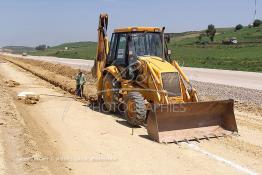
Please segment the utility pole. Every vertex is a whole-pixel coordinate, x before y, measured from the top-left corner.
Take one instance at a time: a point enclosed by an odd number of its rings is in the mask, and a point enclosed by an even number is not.
[[[256,16],[257,10],[256,11],[257,7],[256,9],[257,5],[257,0],[255,0],[255,5],[254,18],[254,22],[256,20]]]

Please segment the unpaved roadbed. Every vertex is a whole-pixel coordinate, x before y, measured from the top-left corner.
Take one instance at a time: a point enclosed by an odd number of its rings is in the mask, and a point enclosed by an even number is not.
[[[83,103],[75,101],[70,94],[66,93],[59,88],[55,87],[24,70],[10,63],[0,63],[0,74],[4,80],[16,80],[21,84],[13,88],[9,87],[8,92],[13,98],[18,110],[25,122],[24,127],[30,131],[30,140],[35,140],[26,147],[34,150],[32,154],[37,156],[37,160],[31,160],[30,167],[34,167],[41,166],[43,174],[124,174],[174,174],[175,171],[178,174],[246,174],[245,171],[233,167],[226,163],[216,160],[209,156],[193,149],[183,144],[180,146],[173,144],[158,144],[148,139],[145,128],[136,128],[132,136],[132,130],[125,121],[111,114],[105,114],[94,111],[87,107]],[[194,143],[198,147],[232,162],[253,172],[262,173],[262,167],[260,162],[262,162],[262,117],[244,107],[242,111],[236,110],[236,115],[240,136],[235,136],[208,141],[204,140],[199,143]],[[32,91],[39,94],[43,94],[39,103],[32,106],[25,105],[15,99],[17,93],[23,91]],[[36,68],[44,72],[39,66],[34,66],[30,68]],[[217,98],[211,96],[205,98]],[[37,167],[36,170],[33,174],[37,174]]]
[[[55,151],[48,143],[46,134],[41,128],[37,127],[32,119],[28,113],[26,113],[25,106],[18,101],[14,90],[18,88],[10,87],[6,84],[7,77],[3,77],[2,71],[0,71],[0,134],[1,138],[0,143],[3,150],[3,153],[0,158],[1,166],[0,175],[11,174],[32,175],[36,174],[43,175],[51,174],[51,171],[64,174],[67,174],[67,170],[63,164],[47,162],[36,161],[37,157],[41,156],[44,151],[50,149],[52,154],[54,155]]]

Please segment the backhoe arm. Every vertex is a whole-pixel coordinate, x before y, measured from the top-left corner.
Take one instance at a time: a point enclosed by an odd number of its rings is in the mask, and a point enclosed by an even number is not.
[[[92,70],[92,75],[100,81],[102,74],[102,72],[105,66],[106,60],[106,58],[109,52],[109,47],[107,35],[108,19],[108,15],[106,14],[100,14],[99,20],[98,31],[98,41],[96,58]]]

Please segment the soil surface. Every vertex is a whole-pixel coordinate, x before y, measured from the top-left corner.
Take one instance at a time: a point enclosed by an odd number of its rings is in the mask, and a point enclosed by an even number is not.
[[[56,73],[55,79],[60,79],[69,82],[74,80],[64,72],[60,73],[36,63],[24,62],[23,66],[29,70],[37,70],[39,74],[34,74],[2,58],[0,65],[0,148],[0,174],[94,174],[202,174],[251,174],[262,173],[262,131],[261,102],[258,98],[253,104],[252,98],[246,101],[239,97],[235,111],[240,136],[231,136],[223,138],[209,140],[203,140],[199,143],[195,142],[179,144],[159,144],[149,139],[145,128],[131,128],[126,121],[114,114],[104,113],[91,109],[84,103],[75,99],[66,88],[58,84],[54,86],[45,80],[54,78],[52,73]],[[29,105],[17,100],[17,94],[22,92],[33,92],[40,95],[40,100],[37,104]],[[219,94],[212,92],[208,87],[214,84],[201,84],[196,84],[197,88],[205,90],[200,95],[202,100],[222,98]],[[10,88],[5,82],[11,80],[20,84]],[[94,82],[90,79],[90,88]],[[225,93],[224,97],[229,96]]]

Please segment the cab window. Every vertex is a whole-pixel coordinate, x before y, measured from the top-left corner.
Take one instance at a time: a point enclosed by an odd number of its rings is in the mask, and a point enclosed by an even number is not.
[[[116,57],[115,64],[120,65],[125,65],[126,61],[126,49],[127,43],[126,34],[120,34],[119,37],[118,41],[118,45],[116,53]]]
[[[109,56],[107,60],[107,64],[110,65],[111,65],[115,58],[116,53],[115,55],[115,53],[117,44],[117,36],[118,36],[117,34],[113,34],[111,39],[110,46],[110,51]]]

